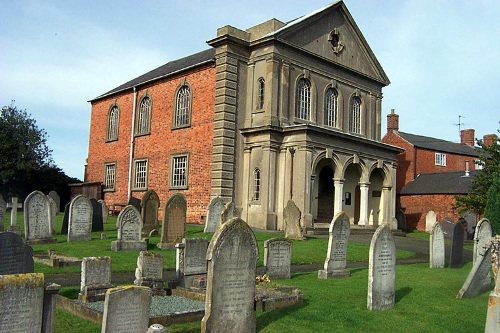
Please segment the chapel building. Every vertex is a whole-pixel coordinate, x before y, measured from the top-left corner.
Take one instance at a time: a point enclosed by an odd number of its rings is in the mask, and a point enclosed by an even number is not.
[[[271,230],[283,230],[283,209],[291,198],[301,210],[301,224],[304,229],[324,226],[340,211],[346,212],[353,225],[372,226],[388,223],[395,229],[396,157],[401,149],[381,142],[382,104],[382,88],[391,83],[343,2],[339,1],[287,23],[273,19],[245,30],[227,26],[218,29],[215,37],[208,41],[209,49],[168,63],[91,100],[91,119],[88,157],[85,173],[85,183],[103,183],[102,197],[108,205],[127,202],[132,197],[140,198],[148,190],[155,190],[163,204],[173,193],[182,193],[187,201],[187,219],[189,223],[205,223],[207,205],[214,196],[234,202],[242,218],[252,227]]]

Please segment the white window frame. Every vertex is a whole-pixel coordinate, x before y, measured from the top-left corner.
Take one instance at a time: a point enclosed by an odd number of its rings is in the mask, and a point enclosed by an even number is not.
[[[297,83],[296,96],[296,106],[295,117],[302,120],[310,121],[311,111],[311,82],[306,78],[300,78]]]
[[[115,161],[110,163],[105,163],[104,178],[104,191],[113,191],[115,190],[116,182],[116,165]]]
[[[135,135],[145,135],[150,133],[151,123],[151,111],[152,101],[149,96],[144,96],[140,102],[138,116],[136,124]]]
[[[338,93],[336,89],[330,87],[326,90],[325,97],[325,107],[324,118],[325,116],[324,123],[325,125],[331,127],[337,127],[338,104]]]
[[[170,179],[170,189],[188,189],[189,159],[189,154],[178,154],[171,156]]]
[[[148,159],[138,159],[134,160],[133,187],[134,190],[147,190],[148,178]]]
[[[119,108],[115,103],[109,110],[108,114],[107,125],[106,141],[114,141],[118,140],[119,126],[119,112],[120,114]]]
[[[357,96],[353,96],[351,99],[349,109],[349,132],[356,134],[361,134],[361,106],[362,102],[360,98]]]
[[[253,198],[252,196],[253,201],[258,201],[260,200],[261,188],[261,170],[258,168],[256,168],[253,173],[254,177],[253,188]]]
[[[446,154],[442,153],[435,152],[435,165],[440,166],[446,166]]]
[[[174,128],[185,127],[189,126],[191,119],[191,111],[192,97],[191,88],[187,84],[183,84],[178,90],[176,94],[175,104],[174,123]]]

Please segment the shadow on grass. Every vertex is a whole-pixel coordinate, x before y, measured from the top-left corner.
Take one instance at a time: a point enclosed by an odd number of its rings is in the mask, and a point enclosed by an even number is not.
[[[259,316],[257,318],[257,332],[263,329],[273,322],[280,319],[280,318],[285,317],[291,315],[295,312],[309,305],[309,301],[304,299],[302,304],[298,304],[293,306],[264,312]]]
[[[411,292],[412,292],[413,289],[409,287],[404,287],[397,290],[395,296],[395,302],[397,303],[407,295]]]
[[[351,276],[358,273],[363,272],[365,272],[369,269],[365,267],[360,267],[358,268],[350,269],[351,275]]]

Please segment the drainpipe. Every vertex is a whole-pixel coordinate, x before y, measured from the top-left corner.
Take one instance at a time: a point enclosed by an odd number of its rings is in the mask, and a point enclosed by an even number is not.
[[[135,141],[134,140],[135,118],[137,99],[137,93],[136,88],[134,85],[133,90],[134,95],[133,98],[132,118],[131,129],[130,145],[129,160],[129,165],[128,186],[128,200],[126,201],[129,201],[131,196],[132,174],[134,146]]]
[[[294,199],[293,198],[293,176],[294,160],[293,162],[295,152],[295,148],[294,147],[290,147],[288,148],[291,155],[291,161],[290,178],[290,200]]]

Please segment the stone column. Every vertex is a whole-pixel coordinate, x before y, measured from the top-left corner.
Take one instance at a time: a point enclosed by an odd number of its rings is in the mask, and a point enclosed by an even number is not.
[[[251,153],[253,149],[246,147],[243,151],[243,178],[244,180],[242,184],[243,185],[242,194],[242,212],[241,217],[246,221],[248,221],[248,211],[250,194],[249,189],[250,191],[250,184],[254,184],[252,182],[250,167]]]
[[[54,333],[54,326],[56,318],[55,314],[56,308],[56,298],[61,286],[57,284],[53,283],[46,283],[44,291],[43,312],[42,323],[42,333]]]
[[[334,209],[334,216],[335,216],[340,212],[343,210],[343,187],[345,180],[346,179],[335,179],[334,177],[334,203],[333,201]]]
[[[366,183],[359,183],[360,187],[360,219],[358,223],[358,225],[363,226],[368,226],[369,222],[368,218],[369,200],[369,187],[370,183],[368,182],[364,182]]]
[[[391,187],[389,186],[383,186],[382,189],[383,208],[382,217],[382,223],[388,223],[392,230],[393,229],[391,224],[392,220],[392,203]]]

